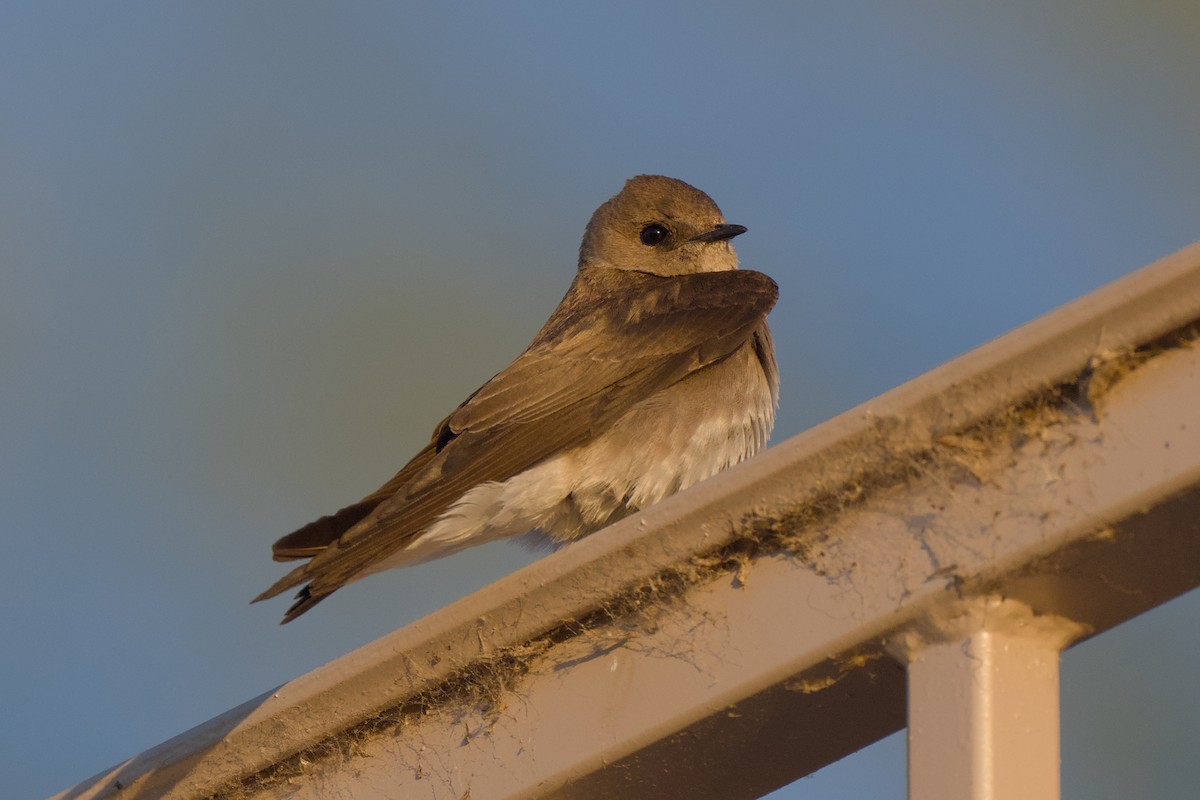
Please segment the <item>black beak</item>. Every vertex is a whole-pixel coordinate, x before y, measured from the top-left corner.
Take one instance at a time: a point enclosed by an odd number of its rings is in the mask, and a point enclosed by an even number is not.
[[[713,242],[729,240],[747,231],[745,226],[734,224],[721,224],[708,231],[692,237],[689,241],[708,242]]]

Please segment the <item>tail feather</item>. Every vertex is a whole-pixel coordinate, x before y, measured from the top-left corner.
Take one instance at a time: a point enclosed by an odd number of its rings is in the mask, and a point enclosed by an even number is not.
[[[314,594],[311,584],[305,584],[295,596],[293,604],[288,608],[280,624],[286,624],[300,616],[333,592]],[[250,602],[255,603],[272,598],[304,582],[308,577],[307,573],[308,563],[294,569]]]
[[[372,497],[308,524],[279,539],[272,546],[273,558],[277,561],[289,561],[299,559],[311,559],[337,544],[341,536],[370,514],[380,502]],[[251,601],[255,603],[272,598],[306,582],[311,577],[310,568],[313,562],[307,560],[302,564],[294,568]],[[304,586],[296,596],[295,601],[288,609],[280,624],[286,624],[301,615],[333,592],[314,594],[311,584]]]
[[[313,594],[311,590],[311,585],[306,585],[295,597],[295,601],[288,609],[279,624],[284,625],[302,615],[330,594]]]
[[[293,569],[267,589],[254,598],[251,602],[255,603],[272,598],[306,581],[308,577],[307,572],[309,564],[305,563]]]
[[[287,561],[314,556],[336,542],[343,534],[364,518],[378,505],[378,501],[364,500],[342,509],[331,515],[324,516],[278,539],[272,546],[272,556],[275,561]]]

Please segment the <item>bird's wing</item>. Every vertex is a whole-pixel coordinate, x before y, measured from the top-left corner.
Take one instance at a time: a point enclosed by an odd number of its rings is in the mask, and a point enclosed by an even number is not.
[[[401,470],[412,477],[337,541],[256,598],[265,599],[308,581],[284,620],[289,621],[353,578],[360,570],[402,548],[472,487],[484,481],[504,481],[555,453],[588,442],[638,402],[703,367],[721,360],[749,341],[777,299],[778,287],[767,275],[747,270],[698,273],[666,277],[619,270],[591,268],[581,271],[564,299],[525,353],[466,400],[436,431],[432,443],[417,457],[424,462],[413,471]]]
[[[272,554],[275,561],[286,561],[313,557],[333,543],[371,513],[383,501],[392,497],[427,465],[435,453],[435,443],[431,441],[407,464],[381,487],[363,499],[330,515],[323,516],[280,538],[272,546]]]

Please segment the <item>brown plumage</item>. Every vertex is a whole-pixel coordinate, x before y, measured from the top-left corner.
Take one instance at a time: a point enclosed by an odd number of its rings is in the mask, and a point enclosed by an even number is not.
[[[777,299],[776,283],[761,273],[736,269],[736,257],[728,240],[746,229],[727,224],[708,196],[676,179],[642,175],[596,212],[581,245],[580,268],[568,292],[535,339],[515,361],[474,393],[436,428],[429,444],[385,485],[362,500],[281,538],[273,547],[276,560],[310,558],[261,594],[256,602],[305,583],[283,621],[290,621],[348,582],[384,568],[427,560],[491,539],[538,530],[555,543],[572,540],[754,453],[764,444],[773,421],[778,382],[772,342],[764,319]],[[626,458],[621,443],[641,436],[649,453]]]

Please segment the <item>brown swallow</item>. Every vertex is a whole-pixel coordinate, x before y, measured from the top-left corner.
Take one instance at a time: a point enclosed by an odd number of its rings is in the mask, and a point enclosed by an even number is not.
[[[775,282],[762,273],[739,269],[731,239],[747,229],[727,222],[708,195],[681,181],[661,176],[638,176],[594,213],[582,239],[577,275],[562,301],[524,353],[470,396],[437,426],[429,443],[386,484],[362,500],[279,539],[272,548],[275,560],[307,559],[255,599],[261,601],[303,584],[282,622],[289,622],[341,587],[375,572],[443,557],[470,546],[516,535],[554,546],[573,541],[748,458],[766,445],[778,402],[778,372],[766,317],[779,296]]]

